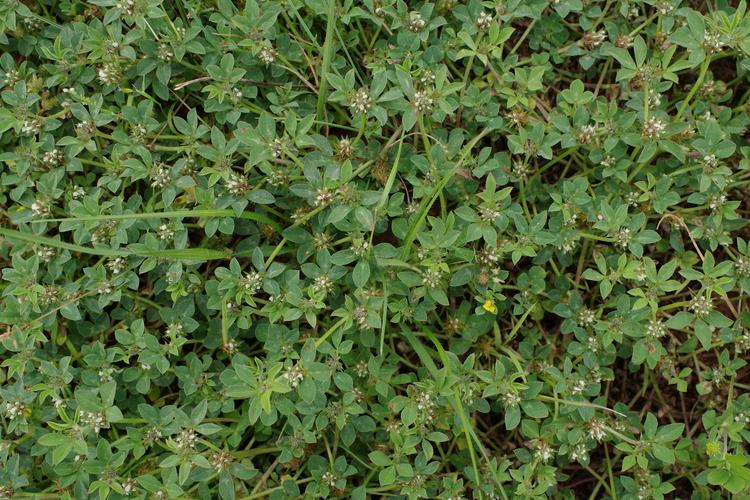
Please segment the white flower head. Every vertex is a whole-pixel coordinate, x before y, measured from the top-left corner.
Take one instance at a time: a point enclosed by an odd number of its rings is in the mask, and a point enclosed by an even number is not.
[[[657,139],[661,138],[666,129],[666,123],[662,120],[656,117],[650,116],[644,124],[642,133],[643,137],[650,139]]]
[[[477,18],[476,23],[478,28],[483,31],[489,28],[490,24],[492,23],[493,17],[491,14],[485,11],[482,11]]]
[[[426,22],[419,11],[410,11],[408,17],[406,25],[409,30],[416,33],[421,31],[426,27]]]

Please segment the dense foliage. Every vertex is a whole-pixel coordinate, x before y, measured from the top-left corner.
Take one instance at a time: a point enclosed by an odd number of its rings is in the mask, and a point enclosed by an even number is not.
[[[750,366],[750,231],[750,148],[747,141],[750,57],[750,13],[724,0],[507,0],[497,1],[309,0],[0,0],[0,260],[2,267],[0,315],[0,496],[19,498],[444,498],[721,498],[750,492]]]

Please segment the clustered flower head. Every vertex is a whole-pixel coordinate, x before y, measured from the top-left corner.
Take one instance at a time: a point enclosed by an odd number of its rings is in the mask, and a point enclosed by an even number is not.
[[[315,292],[322,292],[327,293],[331,291],[334,285],[334,283],[330,276],[326,274],[321,274],[314,278],[312,287]]]
[[[39,300],[41,305],[46,306],[58,303],[60,299],[61,295],[61,291],[59,287],[54,285],[44,287],[44,292],[41,296]]]
[[[278,187],[284,186],[289,183],[289,176],[285,171],[280,168],[274,168],[271,172],[267,178],[267,182],[273,186]]]
[[[100,382],[104,383],[112,381],[114,379],[113,376],[116,370],[112,367],[103,367],[97,372]]]
[[[368,328],[368,312],[365,306],[361,305],[357,307],[352,311],[352,317],[360,328]]]
[[[369,369],[366,361],[359,361],[355,366],[354,370],[355,370],[356,375],[361,378],[365,378],[369,376]]]
[[[643,130],[642,134],[644,138],[651,139],[657,139],[661,138],[666,129],[666,123],[662,120],[656,117],[652,116],[646,120],[643,126]]]
[[[252,294],[253,294],[259,291],[262,285],[263,281],[262,275],[258,272],[253,270],[254,271],[247,272],[242,279],[242,286],[244,290]]]
[[[354,255],[358,257],[362,257],[366,255],[368,251],[369,247],[369,241],[363,238],[353,238],[352,241],[351,250]]]
[[[439,268],[435,267],[431,267],[422,271],[422,283],[425,287],[430,288],[436,288],[440,287],[443,277],[443,272]]]
[[[170,62],[174,57],[174,53],[172,49],[168,44],[164,43],[160,43],[158,49],[158,53],[157,58],[163,62]]]
[[[26,409],[26,405],[21,401],[10,401],[5,403],[5,413],[9,420],[12,420],[19,417],[23,416]]]
[[[86,193],[84,188],[81,186],[75,185],[71,194],[71,195],[73,199],[80,199],[84,197]]]
[[[117,8],[121,11],[123,15],[127,16],[131,16],[134,14],[136,5],[136,0],[119,0],[117,4]]]
[[[96,133],[97,127],[95,122],[90,120],[86,120],[88,121],[83,121],[76,124],[75,129],[76,134],[80,139],[85,140],[90,140]]]
[[[150,427],[146,432],[144,436],[144,445],[149,446],[155,442],[162,438],[163,434],[162,434],[161,430],[155,427]]]
[[[230,93],[230,101],[231,101],[233,105],[239,105],[243,97],[243,92],[240,88],[236,87],[233,87]]]
[[[482,11],[477,18],[476,23],[478,28],[483,31],[489,28],[490,24],[492,23],[493,17],[491,14],[485,11]]]
[[[713,54],[721,52],[724,45],[721,34],[717,32],[706,32],[703,43],[705,49],[708,54]]]
[[[305,374],[303,369],[298,363],[290,366],[286,371],[283,376],[286,380],[290,387],[297,388],[304,378]]]
[[[317,207],[325,206],[329,204],[333,201],[333,195],[329,189],[325,188],[319,188],[317,192],[315,197],[314,204]]]
[[[269,46],[263,46],[259,53],[259,57],[263,63],[267,66],[273,63],[276,59],[276,52],[273,47]]]
[[[428,113],[432,111],[434,102],[431,91],[425,90],[419,90],[414,93],[413,104],[416,111],[422,113]]]
[[[558,250],[564,253],[569,253],[575,250],[576,247],[578,246],[579,236],[575,231],[568,231],[565,235],[561,243],[557,246]],[[571,217],[567,222],[566,220],[566,225],[571,226],[575,225],[575,218]]]
[[[588,424],[588,433],[590,438],[596,441],[600,442],[605,438],[607,434],[605,422],[599,418],[593,418]]]
[[[507,114],[508,118],[518,127],[524,127],[528,122],[529,117],[527,111],[517,106],[516,106]]]
[[[600,347],[598,338],[595,336],[589,336],[586,342],[586,346],[589,352],[596,353],[599,351]]]
[[[102,281],[97,284],[97,293],[101,295],[104,295],[112,293],[114,289],[112,283],[108,281]]]
[[[35,32],[42,28],[42,22],[40,19],[33,17],[24,17],[23,20],[24,25],[28,31]]]
[[[175,235],[175,231],[168,223],[164,223],[159,226],[157,234],[160,240],[167,241],[172,240]]]
[[[138,484],[136,480],[132,478],[127,478],[122,484],[123,495],[130,496],[136,493],[138,489]]]
[[[505,407],[510,408],[518,406],[521,402],[521,398],[518,392],[515,388],[509,387],[505,391],[501,392],[500,397],[501,402]]]
[[[228,451],[223,451],[214,454],[212,458],[211,463],[214,469],[218,471],[222,471],[227,469],[232,460],[232,456]]]
[[[357,402],[363,402],[365,399],[365,393],[361,388],[357,387],[355,387],[352,391],[352,395]]]
[[[577,322],[579,326],[585,327],[593,325],[596,321],[596,316],[594,311],[588,308],[584,307],[578,311],[577,316]]]
[[[110,40],[106,42],[105,52],[111,55],[113,55],[117,54],[120,48],[121,47],[119,42],[115,40]]]
[[[178,321],[167,324],[166,332],[168,336],[173,337],[178,337],[183,334],[184,330],[182,323]]]
[[[436,75],[432,70],[428,69],[424,69],[419,78],[419,84],[426,87],[434,84],[436,80]]]
[[[165,187],[169,183],[170,179],[170,175],[169,168],[164,164],[160,162],[156,162],[152,170],[150,175],[151,181],[151,186],[160,189]]]
[[[715,212],[721,210],[727,200],[727,196],[723,193],[718,193],[720,194],[712,195],[708,200],[708,205],[711,210]]]
[[[24,120],[21,131],[22,134],[27,135],[35,135],[39,133],[42,129],[42,122],[39,118],[35,118],[35,117]]]
[[[588,462],[589,455],[588,454],[588,450],[584,443],[580,443],[574,447],[570,453],[570,459],[580,463],[584,463]]]
[[[596,138],[597,130],[596,126],[592,124],[588,124],[583,126],[580,130],[578,134],[578,141],[582,144],[587,144],[592,142]]]
[[[337,479],[336,475],[329,471],[328,471],[323,474],[321,478],[321,482],[330,488],[335,488]]]
[[[669,332],[666,326],[661,320],[655,319],[650,321],[646,329],[646,335],[651,338],[655,339],[659,339],[665,336]]]
[[[633,42],[633,38],[631,36],[623,34],[619,36],[615,43],[616,47],[621,48],[627,49],[630,48]]]
[[[655,5],[660,15],[667,15],[674,10],[674,6],[671,0],[657,0]]]
[[[117,225],[117,220],[108,220],[99,225],[91,234],[91,242],[96,243],[104,241],[114,236]]]
[[[138,143],[142,143],[145,139],[148,132],[147,128],[141,123],[136,123],[131,126],[130,136],[134,142]]]
[[[353,155],[354,151],[351,141],[347,138],[339,139],[336,149],[336,155],[340,160],[344,161],[348,159]]]
[[[98,79],[101,84],[106,85],[113,85],[120,82],[122,78],[122,75],[119,68],[117,64],[112,62],[104,62],[99,68],[97,74]]]
[[[12,87],[21,80],[21,76],[18,70],[14,69],[9,69],[11,70],[6,71],[4,76],[3,81],[4,86],[8,87]]]
[[[625,201],[630,207],[634,207],[638,206],[640,195],[638,192],[633,191],[628,193],[625,197]]]
[[[229,174],[229,178],[226,182],[226,188],[229,193],[234,196],[242,196],[250,190],[250,184],[248,180],[245,176],[234,171]]]
[[[487,223],[491,223],[495,221],[495,219],[501,215],[501,212],[495,208],[490,206],[480,206],[479,209],[479,216],[481,221]]]
[[[31,212],[32,216],[41,218],[50,215],[50,207],[45,201],[41,200],[35,200],[31,205]]]
[[[535,455],[538,460],[545,463],[554,457],[554,451],[548,442],[543,440],[539,440],[536,444],[536,448]]]
[[[227,353],[227,354],[232,355],[237,351],[237,343],[233,340],[230,339],[223,343],[222,344],[222,350]]]
[[[632,233],[630,229],[626,227],[618,229],[615,233],[614,237],[616,245],[623,249],[627,247],[630,243],[632,239]]]
[[[583,393],[586,389],[588,385],[586,381],[582,378],[578,378],[572,383],[571,390],[571,394],[575,395],[579,395]]]
[[[63,152],[55,148],[51,150],[44,153],[41,160],[44,165],[48,167],[55,167],[59,165],[64,161],[65,157]]]
[[[41,246],[36,250],[36,255],[44,262],[50,262],[54,258],[56,254],[56,250],[52,247],[45,246]]]
[[[421,31],[426,27],[426,22],[422,16],[418,11],[411,11],[408,16],[408,19],[406,25],[409,30],[416,33]]]
[[[459,317],[451,317],[446,320],[444,325],[444,329],[447,334],[451,335],[455,335],[460,333],[464,327],[464,324]]]
[[[102,428],[107,426],[106,416],[101,412],[84,411],[80,413],[80,422],[82,425],[91,427],[97,435],[98,435]]]
[[[601,29],[596,31],[590,32],[585,34],[581,40],[582,45],[586,48],[590,50],[597,47],[603,43],[607,39],[607,35],[605,29]]]
[[[313,235],[313,245],[316,250],[328,249],[331,246],[332,242],[330,235],[326,232],[321,232]]]
[[[353,113],[366,113],[370,109],[371,109],[374,103],[366,88],[359,88],[352,96],[350,102],[350,107]]]
[[[740,255],[734,265],[737,275],[744,277],[750,277],[750,258],[744,255]]]
[[[657,92],[650,89],[649,88],[648,97],[648,103],[651,108],[657,107],[661,105],[661,95]]]
[[[117,275],[123,272],[127,267],[127,260],[123,257],[117,257],[106,262],[106,266],[110,271],[113,275]]]
[[[271,156],[275,159],[280,158],[284,155],[286,150],[289,145],[287,140],[283,137],[277,137],[272,140],[270,144]]]
[[[434,397],[424,390],[418,389],[416,396],[416,404],[418,412],[423,422],[430,424],[434,420],[436,404]]]
[[[708,315],[713,309],[712,300],[704,295],[698,295],[691,300],[689,307],[697,317],[704,317]]]
[[[175,439],[175,443],[179,451],[186,452],[194,450],[197,442],[198,437],[196,432],[191,429],[185,429],[179,433]]]
[[[715,155],[713,154],[704,155],[704,156],[702,160],[705,166],[709,168],[715,168],[719,165],[719,161]]]

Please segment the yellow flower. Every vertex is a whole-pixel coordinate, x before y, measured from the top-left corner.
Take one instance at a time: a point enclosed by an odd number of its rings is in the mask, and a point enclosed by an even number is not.
[[[493,300],[492,299],[488,299],[483,303],[483,308],[487,311],[493,314],[496,313],[497,309]]]
[[[721,445],[717,442],[713,441],[709,441],[706,445],[706,451],[707,455],[712,456],[716,455],[720,453],[721,453]]]

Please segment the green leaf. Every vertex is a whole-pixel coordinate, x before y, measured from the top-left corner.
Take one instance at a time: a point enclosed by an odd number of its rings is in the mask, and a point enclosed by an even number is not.
[[[685,423],[674,423],[659,427],[655,437],[656,440],[663,443],[673,441],[681,437],[684,431],[685,427]]]
[[[529,417],[536,418],[546,418],[549,414],[548,409],[545,404],[539,401],[533,400],[526,401],[522,401],[521,406],[523,410]]]
[[[673,450],[657,443],[652,446],[652,452],[655,457],[663,462],[667,464],[673,464],[675,461],[675,454]]]
[[[312,403],[315,399],[317,393],[317,389],[315,381],[309,378],[305,378],[300,384],[297,389],[299,395],[304,401],[308,403]]]
[[[380,471],[378,475],[379,481],[380,486],[388,486],[392,484],[396,481],[396,471],[394,466],[388,466]]]
[[[513,406],[511,407],[507,407],[505,413],[505,424],[506,430],[512,430],[516,428],[520,422],[521,418],[521,412],[518,406]]]
[[[380,467],[386,467],[390,465],[391,461],[383,452],[377,450],[372,452],[368,455],[371,461],[376,465]]]
[[[364,260],[360,260],[356,264],[352,275],[355,286],[359,288],[363,288],[367,283],[369,279],[370,275],[370,268],[368,263]]]

